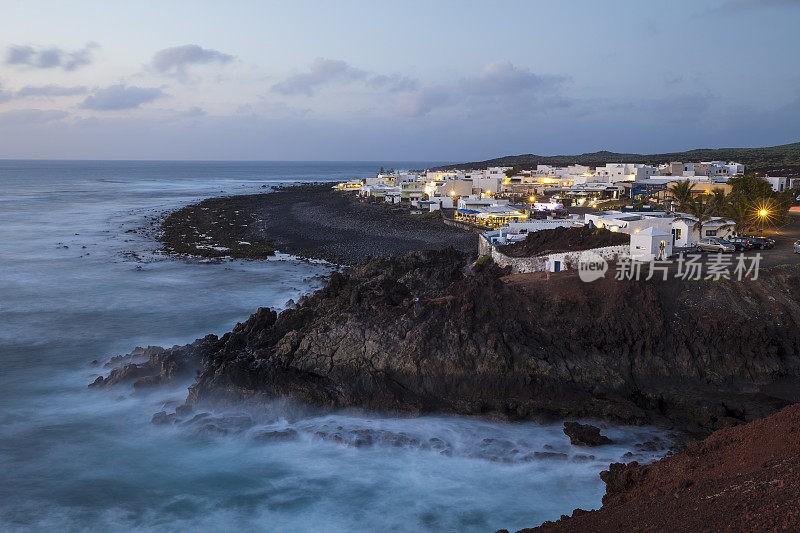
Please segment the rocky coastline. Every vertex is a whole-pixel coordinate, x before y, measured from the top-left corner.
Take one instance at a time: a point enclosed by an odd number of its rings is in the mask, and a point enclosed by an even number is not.
[[[320,259],[339,264],[354,264],[365,257],[382,255],[401,256],[408,252],[442,248],[450,246],[465,252],[475,252],[477,245],[476,233],[445,225],[439,213],[411,215],[406,207],[358,201],[351,193],[331,191],[331,183],[315,183],[281,187],[259,194],[212,198],[186,206],[167,215],[160,225],[158,235],[164,251],[173,255],[213,258],[266,259],[277,251],[310,259]]]
[[[351,234],[311,248],[296,244],[317,256],[347,249],[349,267],[331,274],[326,286],[280,312],[263,307],[221,337],[210,335],[185,346],[141,348],[109,361],[108,372],[90,385],[101,389],[129,383],[138,391],[162,385],[190,382],[185,403],[153,415],[154,424],[202,423],[208,431],[228,431],[206,413],[243,405],[258,409],[357,408],[410,415],[448,413],[506,420],[600,419],[636,425],[650,424],[679,433],[686,440],[709,437],[673,456],[647,466],[614,464],[603,476],[608,488],[601,511],[579,511],[534,531],[583,531],[589,526],[621,531],[650,523],[651,529],[669,529],[667,523],[646,517],[669,500],[675,521],[687,506],[696,505],[712,514],[747,505],[751,516],[731,525],[757,525],[761,502],[783,505],[798,487],[783,476],[766,479],[784,465],[795,465],[800,454],[770,443],[769,427],[776,422],[796,438],[797,403],[800,397],[800,265],[764,268],[756,281],[630,281],[607,278],[585,284],[571,271],[548,278],[539,273],[513,275],[488,261],[475,262],[473,251],[449,248],[421,251],[394,246],[393,253],[377,257],[346,244]],[[758,442],[759,435],[776,460],[745,471],[730,463],[730,476],[715,477],[710,465],[736,460],[732,442]],[[721,484],[733,479],[776,490],[774,497],[748,502],[746,496],[730,499]],[[603,444],[607,440],[594,428],[568,423],[565,430],[575,445]],[[232,205],[251,216],[266,200],[259,195]],[[295,434],[263,435],[264,440],[292,440]],[[624,528],[612,525],[626,512],[632,517]],[[691,530],[695,513],[676,529]],[[353,446],[367,437],[354,435]],[[265,218],[257,211],[255,227]]]
[[[254,403],[288,397],[312,405],[374,409],[415,414],[437,412],[490,416],[505,419],[588,417],[672,427],[697,435],[761,418],[796,400],[800,375],[800,271],[797,267],[765,270],[758,281],[639,282],[605,279],[586,285],[569,272],[548,280],[538,274],[510,275],[491,264],[472,266],[470,256],[448,248],[442,251],[412,252],[400,259],[385,257],[365,260],[331,276],[327,286],[279,313],[264,307],[219,339],[207,338],[190,345],[150,352],[148,361],[124,366],[96,383],[102,386],[133,379],[137,387],[169,380],[193,359],[200,369],[183,408]]]

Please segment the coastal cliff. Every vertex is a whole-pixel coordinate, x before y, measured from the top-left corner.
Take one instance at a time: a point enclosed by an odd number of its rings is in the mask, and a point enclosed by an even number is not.
[[[772,416],[739,427],[719,430],[705,440],[690,443],[683,452],[649,465],[614,463],[601,476],[608,485],[602,508],[595,511],[575,510],[572,515],[519,533],[559,533],[593,531],[616,532],[643,531],[796,531],[800,513],[797,503],[800,496],[800,405],[793,405]]]
[[[327,286],[281,312],[263,308],[220,338],[209,337],[186,347],[154,349],[94,383],[97,387],[132,380],[138,387],[171,380],[164,369],[187,368],[191,359],[199,370],[180,415],[205,405],[259,404],[273,398],[289,398],[317,406],[368,408],[412,413],[443,412],[497,417],[510,420],[543,417],[597,417],[635,424],[652,423],[700,434],[767,416],[796,399],[800,374],[800,270],[796,267],[765,270],[757,281],[641,282],[606,279],[584,284],[571,272],[546,279],[539,274],[509,275],[490,263],[472,266],[467,255],[450,249],[363,260],[342,272],[332,274]]]

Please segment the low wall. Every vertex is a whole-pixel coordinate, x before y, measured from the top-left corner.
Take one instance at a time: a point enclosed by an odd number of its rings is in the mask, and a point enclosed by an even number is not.
[[[442,221],[447,225],[458,228],[475,232],[486,231],[485,227],[482,229],[467,223],[453,220],[449,218],[443,214]]]
[[[560,270],[565,270],[577,267],[580,261],[585,258],[593,258],[599,256],[607,261],[613,261],[630,257],[630,245],[622,245],[616,246],[604,247],[581,251],[558,253],[551,254],[547,256],[551,264],[551,270],[555,269],[554,263],[559,261]]]
[[[545,257],[513,258],[505,255],[497,249],[497,247],[490,243],[484,235],[479,235],[478,244],[478,252],[479,256],[484,256],[489,255],[496,264],[501,267],[511,267],[513,273],[526,273],[544,270]]]
[[[608,261],[617,260],[631,256],[629,245],[605,247],[582,251],[555,253],[541,256],[516,258],[507,256],[501,252],[482,235],[479,235],[478,246],[478,256],[491,256],[492,260],[499,266],[504,267],[510,266],[513,273],[527,273],[545,270],[545,264],[549,259],[551,271],[555,269],[555,262],[559,263],[560,270],[567,270],[576,266],[582,258],[590,256],[599,256]]]

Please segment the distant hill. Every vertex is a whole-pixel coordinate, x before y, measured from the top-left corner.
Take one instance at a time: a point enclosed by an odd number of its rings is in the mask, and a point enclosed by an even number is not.
[[[568,156],[570,155],[543,156],[530,154],[501,157],[484,161],[447,165],[436,169],[466,168],[481,169],[493,166],[519,166],[527,169],[534,168],[540,164],[559,166],[578,164],[594,167],[608,163],[639,163],[655,165],[672,161],[693,162],[717,160],[734,161],[745,164],[747,173],[756,172],[777,175],[800,175],[800,142],[789,144],[760,148],[739,148],[697,149],[681,152],[648,155],[619,153],[604,151]]]

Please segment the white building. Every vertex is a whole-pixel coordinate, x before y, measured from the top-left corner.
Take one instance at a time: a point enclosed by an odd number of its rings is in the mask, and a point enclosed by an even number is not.
[[[768,177],[763,178],[769,182],[772,187],[773,191],[778,192],[783,192],[790,188],[790,181],[788,177]]]
[[[485,207],[506,205],[510,202],[508,200],[470,195],[472,196],[462,197],[457,200],[457,209],[476,209]]]
[[[387,185],[391,185],[392,181],[388,175],[380,174],[378,176],[372,177],[368,177],[364,179],[364,184],[370,186]]]
[[[734,232],[733,225],[731,221],[718,217],[713,218],[703,224],[702,235],[699,230],[695,228],[696,219],[684,214],[678,214],[675,219],[671,224],[672,228],[673,242],[675,247],[686,247],[691,246],[702,238],[715,237],[726,239],[732,236]]]
[[[633,234],[650,227],[654,227],[666,232],[670,232],[672,228],[671,224],[675,217],[674,215],[667,214],[662,211],[627,212],[623,211],[612,210],[595,213],[587,213],[584,217],[586,223],[599,228],[605,228],[611,231]]]
[[[609,229],[610,231],[627,233],[632,236],[651,228],[672,235],[671,245],[677,247],[687,247],[696,243],[699,239],[710,237],[729,238],[733,233],[733,226],[731,221],[718,217],[713,218],[703,225],[702,236],[694,226],[697,220],[685,214],[669,214],[659,211],[643,212],[606,211],[597,213],[589,213],[584,216],[584,220],[595,227]]]
[[[631,235],[630,248],[630,254],[632,259],[649,262],[650,261],[663,260],[673,255],[673,239],[671,233],[654,227],[649,227]]]
[[[725,180],[731,177],[743,174],[745,168],[743,164],[734,162],[716,161],[705,161],[707,162],[691,163],[673,162],[658,166],[660,175],[669,175],[679,177],[702,177],[717,178]]]
[[[495,193],[499,192],[505,178],[505,175],[500,176],[494,175],[480,175],[472,177],[472,185],[473,193]]]
[[[436,196],[451,196],[458,197],[471,195],[473,192],[473,183],[471,179],[455,179],[443,181],[428,181],[425,185],[425,192],[429,197]]]
[[[652,176],[658,175],[659,169],[652,166],[642,164],[620,163],[609,163],[602,167],[597,167],[595,173],[596,181],[608,183],[613,183],[623,181],[633,181],[639,179],[645,179]]]

